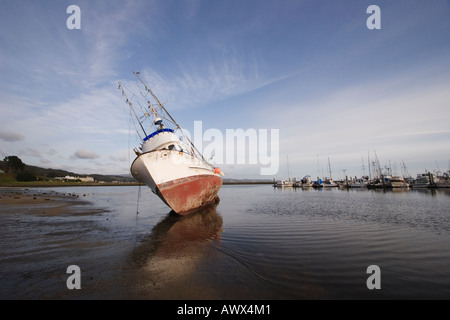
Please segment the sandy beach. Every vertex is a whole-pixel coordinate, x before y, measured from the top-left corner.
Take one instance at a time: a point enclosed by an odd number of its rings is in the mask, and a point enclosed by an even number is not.
[[[0,188],[0,230],[2,237],[0,248],[2,255],[0,262],[0,276],[1,282],[0,299],[142,299],[155,300],[192,299],[212,299],[223,298],[225,292],[219,294],[209,285],[214,275],[202,262],[206,256],[218,255],[211,241],[219,240],[222,226],[222,218],[213,208],[184,217],[170,214],[158,218],[156,225],[143,231],[143,237],[134,237],[133,228],[126,228],[126,234],[121,235],[116,223],[121,219],[121,215],[96,205],[88,200],[92,196],[84,193],[76,193],[77,188],[70,188],[71,192],[60,192],[49,189]],[[70,265],[79,265],[82,272],[82,290],[68,290],[66,286],[66,268]],[[233,298],[233,289],[226,294]]]
[[[51,190],[38,190],[26,188],[0,188],[0,214],[7,213],[17,213],[30,214],[44,216],[49,216],[73,214],[94,214],[103,211],[101,210],[91,210],[88,205],[90,203],[81,199],[86,196],[86,194],[66,193],[62,193]]]

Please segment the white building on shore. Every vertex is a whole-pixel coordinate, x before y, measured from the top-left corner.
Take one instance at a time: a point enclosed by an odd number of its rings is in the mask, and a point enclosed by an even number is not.
[[[89,176],[84,177],[74,176],[70,176],[68,175],[64,177],[56,177],[53,179],[57,180],[68,181],[76,181],[78,180],[82,182],[95,182],[94,178]]]

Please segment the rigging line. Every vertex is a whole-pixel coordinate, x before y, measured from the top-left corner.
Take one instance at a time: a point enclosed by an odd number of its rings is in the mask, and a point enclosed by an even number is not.
[[[131,147],[131,128],[132,118],[131,109],[129,112],[128,131],[128,167],[130,167],[131,163],[130,153]]]
[[[143,131],[146,137],[147,136],[148,136],[140,121],[136,113],[132,104],[129,100],[128,97],[125,92],[122,86],[121,82],[119,82],[119,89],[123,90],[122,91],[122,93],[126,98],[126,100],[133,112]]]
[[[132,111],[131,108],[128,107],[129,115],[129,143],[128,147],[130,150],[130,145],[131,127],[130,123],[133,123],[133,125],[138,136],[142,141],[142,137],[140,133],[139,132],[138,127],[137,129],[135,121],[133,121]],[[124,103],[126,103],[125,100]]]
[[[141,105],[141,101],[137,100],[137,102],[142,112],[145,114],[149,111],[146,110],[149,108],[144,107]],[[142,102],[143,104],[143,101]]]
[[[145,109],[146,108],[142,107],[141,103],[144,103],[144,100],[136,93],[131,89],[125,85],[121,84],[123,88],[124,89],[131,94],[131,100],[135,100],[136,102],[139,106],[143,113],[144,112],[145,114]],[[137,84],[137,80],[135,80],[136,82],[136,88],[137,86],[142,96],[142,91],[138,83]]]
[[[137,126],[136,125],[135,120],[134,122],[131,112],[131,108],[130,111],[130,120],[132,123],[134,127],[134,129],[136,132],[136,133],[140,140],[143,140],[143,138],[140,133]]]

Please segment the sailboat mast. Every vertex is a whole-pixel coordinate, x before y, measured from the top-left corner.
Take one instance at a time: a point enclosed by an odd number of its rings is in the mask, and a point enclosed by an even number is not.
[[[328,164],[329,168],[330,180],[332,180],[331,168],[330,161],[329,157],[328,156]]]
[[[288,156],[287,154],[287,156],[287,164],[288,178],[289,182],[290,180],[289,165]]]
[[[317,166],[318,170],[318,174],[317,178],[319,181],[320,171],[319,156],[317,153],[317,164],[318,168]]]
[[[365,176],[365,169],[363,156],[361,160],[362,166],[363,176]]]

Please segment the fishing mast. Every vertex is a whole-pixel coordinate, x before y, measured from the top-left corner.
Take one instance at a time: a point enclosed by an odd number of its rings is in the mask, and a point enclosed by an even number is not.
[[[140,76],[140,72],[133,71],[134,75],[138,78],[144,87],[147,92],[154,98],[157,104],[157,107],[164,111],[165,114],[170,118],[171,122],[175,125],[176,129],[179,129],[182,135],[187,141],[190,145],[192,153],[201,159],[205,164],[214,169],[214,166],[210,163],[204,158],[202,153],[198,150],[194,144],[184,132],[181,127],[170,114],[154,93],[152,91],[142,79]],[[119,81],[119,87],[122,91],[123,95],[127,98],[127,102],[130,106],[144,133],[146,137],[148,136],[145,131],[140,120],[135,111],[131,103],[125,93],[121,83]],[[155,117],[155,123],[158,118],[158,114],[155,108],[152,103],[148,100],[149,108],[151,109],[151,113],[153,113]],[[147,112],[144,116],[148,115]]]

